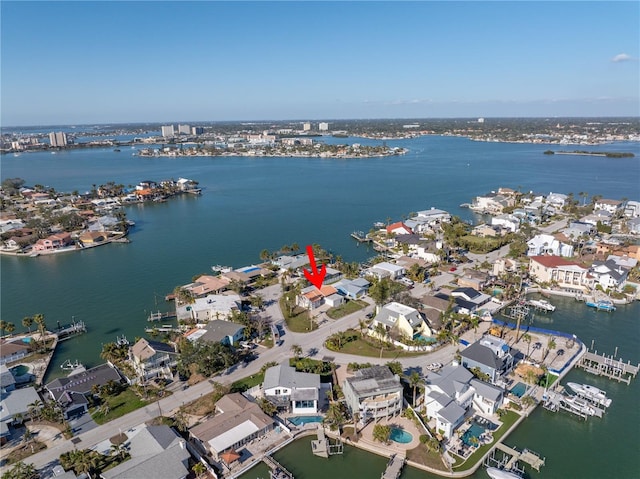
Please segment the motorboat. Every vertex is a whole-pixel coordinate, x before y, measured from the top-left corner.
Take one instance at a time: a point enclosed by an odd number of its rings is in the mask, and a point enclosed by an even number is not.
[[[591,385],[568,382],[567,386],[577,394],[595,402],[604,406],[609,407],[611,403],[611,399],[606,396],[606,392],[595,387]]]
[[[595,302],[591,301],[587,301],[585,304],[589,307],[595,308],[597,310],[607,311],[608,312],[615,311],[616,309],[615,305],[610,301],[608,300],[600,300]]]
[[[490,478],[495,479],[522,479],[522,476],[516,473],[493,467],[487,467],[486,471]]]
[[[550,312],[551,312],[555,311],[556,307],[547,301],[543,299],[537,300],[533,299],[528,301],[527,304],[539,310]]]

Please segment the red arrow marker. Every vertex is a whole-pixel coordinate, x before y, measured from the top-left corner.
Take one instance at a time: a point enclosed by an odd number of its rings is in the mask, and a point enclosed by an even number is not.
[[[323,263],[319,271],[317,268],[312,247],[313,246],[309,245],[306,247],[308,255],[310,261],[311,271],[304,269],[303,271],[305,276],[316,288],[321,289],[324,279],[326,275],[326,267]]]

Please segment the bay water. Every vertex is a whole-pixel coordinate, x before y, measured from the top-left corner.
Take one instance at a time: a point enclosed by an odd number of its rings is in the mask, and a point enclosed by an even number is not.
[[[43,312],[50,328],[80,319],[88,325],[88,333],[60,344],[46,380],[63,373],[58,366],[67,359],[78,360],[89,367],[100,363],[101,345],[124,333],[130,340],[143,335],[151,310],[165,310],[164,295],[216,264],[238,267],[258,262],[260,251],[296,242],[302,247],[315,242],[350,261],[362,261],[375,253],[348,237],[353,230],[369,230],[375,221],[398,220],[410,212],[437,206],[470,221],[475,219],[471,212],[458,206],[501,186],[546,194],[550,192],[598,194],[608,198],[640,199],[640,144],[622,143],[587,147],[591,151],[632,151],[637,157],[617,159],[594,157],[544,155],[547,145],[473,142],[465,138],[430,136],[407,140],[387,140],[387,145],[406,147],[410,153],[396,157],[357,159],[215,157],[147,158],[132,156],[136,149],[95,149],[3,155],[1,177],[23,177],[31,185],[39,183],[64,191],[85,191],[109,181],[133,186],[141,181],[184,177],[200,181],[202,196],[181,196],[159,204],[126,206],[127,216],[137,223],[130,234],[131,243],[107,245],[85,251],[31,258],[1,257],[1,318],[15,323],[19,332],[22,317]],[[547,457],[547,464],[537,477],[613,477],[640,477],[638,400],[640,391],[636,380],[629,386],[595,378],[574,370],[567,379],[590,383],[607,390],[614,403],[604,418],[582,422],[565,414],[552,414],[539,408],[506,442],[511,445],[530,448]],[[548,318],[537,316],[535,322],[551,329],[573,332],[589,345],[592,340],[609,354],[618,346],[620,355],[637,363],[640,359],[638,346],[640,310],[638,303],[620,308],[614,314],[596,313],[572,300],[554,299],[559,308]],[[326,142],[378,144],[375,140],[326,138]],[[424,473],[407,468],[403,478],[431,477]],[[310,471],[299,478],[327,477]],[[357,477],[380,477],[380,470]]]

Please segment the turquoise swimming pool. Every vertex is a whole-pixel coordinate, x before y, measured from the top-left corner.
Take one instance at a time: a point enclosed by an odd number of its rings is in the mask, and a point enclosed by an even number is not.
[[[391,428],[390,440],[402,444],[406,444],[411,442],[413,438],[411,434],[399,428]]]
[[[463,434],[462,439],[463,443],[469,446],[477,446],[479,443],[479,437],[485,432],[485,428],[481,426],[475,422],[473,422],[470,428]]]
[[[518,382],[515,386],[511,388],[510,392],[519,398],[523,397],[527,390],[527,385],[521,382]]]
[[[322,416],[298,416],[294,417],[288,418],[288,421],[296,426],[305,425],[303,424],[312,423],[317,423],[322,422],[323,418]]]

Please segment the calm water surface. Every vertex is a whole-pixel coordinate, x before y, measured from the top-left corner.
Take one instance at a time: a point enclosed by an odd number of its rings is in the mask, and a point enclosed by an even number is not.
[[[198,274],[210,272],[211,265],[226,264],[236,267],[258,262],[261,249],[274,250],[285,244],[319,243],[350,261],[361,261],[375,254],[348,237],[353,230],[369,230],[374,222],[401,218],[404,214],[434,206],[472,220],[472,213],[458,206],[501,185],[544,193],[584,191],[606,197],[640,199],[640,148],[638,143],[620,143],[588,148],[593,151],[634,151],[635,159],[543,155],[546,145],[485,143],[450,137],[424,137],[418,139],[386,142],[391,146],[406,146],[411,152],[401,157],[343,160],[307,158],[142,158],[131,156],[132,150],[98,149],[2,156],[2,178],[22,177],[30,184],[40,183],[64,191],[85,191],[108,181],[134,185],[140,181],[184,177],[198,180],[204,189],[202,197],[181,197],[162,204],[127,206],[127,215],[136,222],[128,244],[109,245],[81,252],[34,258],[1,257],[1,318],[15,323],[19,331],[22,317],[43,312],[50,328],[82,318],[90,332],[60,345],[47,379],[59,375],[61,362],[78,359],[88,367],[100,363],[101,344],[115,340],[118,335],[143,336],[150,310],[165,309],[164,295]],[[638,381],[627,387],[572,372],[570,378],[589,382],[609,391],[614,403],[605,418],[584,423],[567,416],[538,411],[506,443],[530,448],[547,457],[547,465],[538,477],[608,477],[613,466],[617,477],[640,477],[638,436]],[[566,299],[550,319],[536,319],[545,326],[574,332],[590,345],[591,339],[610,353],[619,345],[621,354],[637,362],[640,312],[637,304],[608,315],[590,311]],[[338,477],[379,477],[380,472],[372,471],[366,475],[352,474]],[[405,473],[408,478],[429,476],[417,471]],[[369,468],[370,458],[352,461]],[[328,477],[309,474],[301,472],[300,478]],[[363,145],[380,142],[356,139]],[[329,138],[331,142],[352,141]]]

